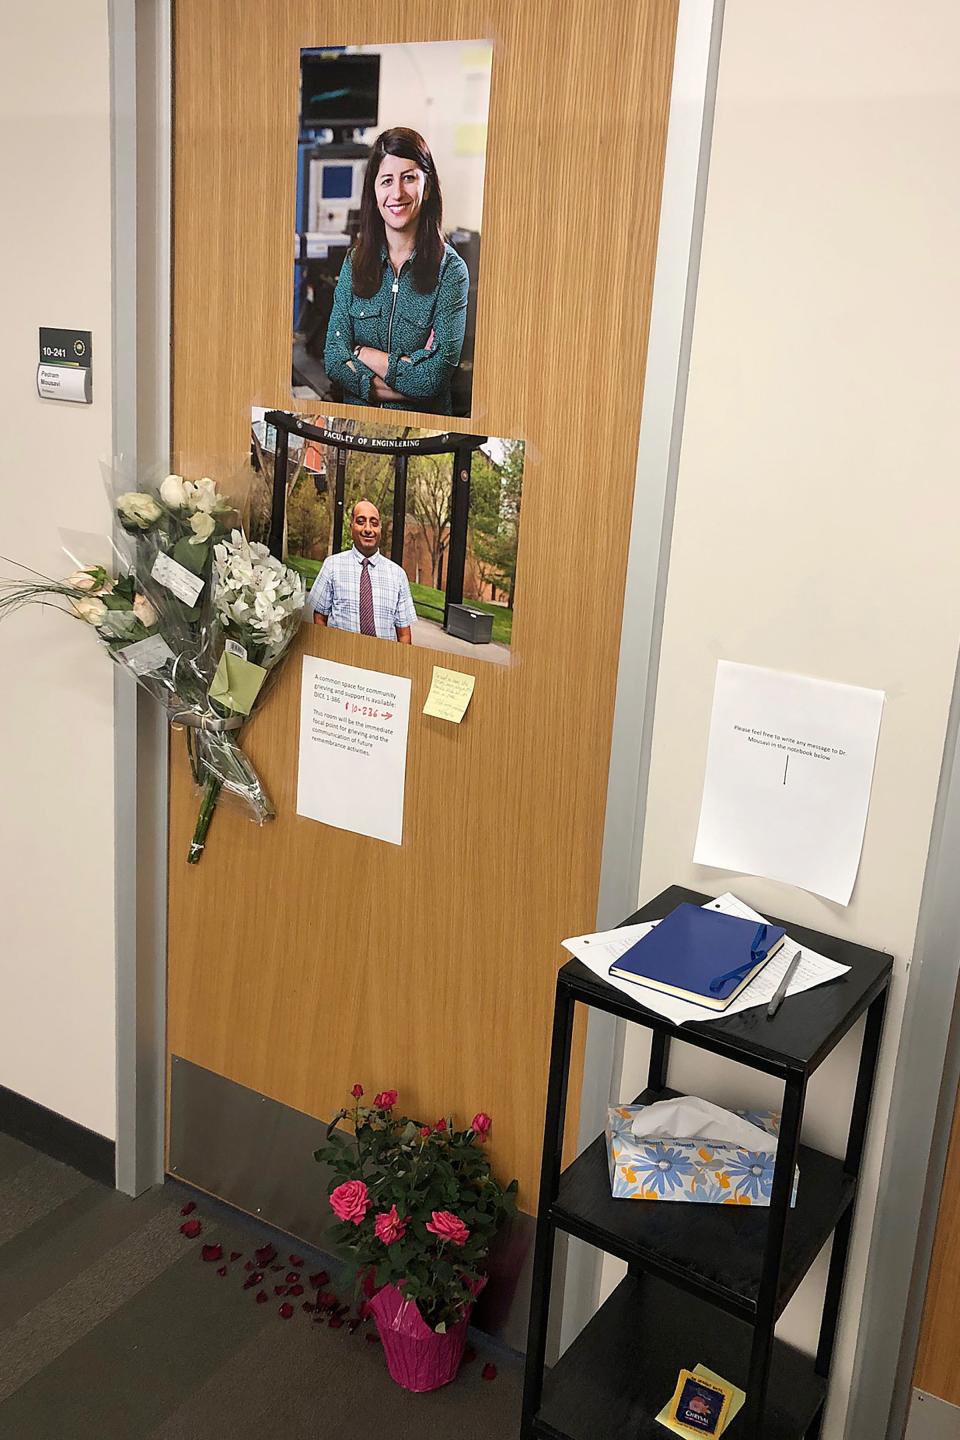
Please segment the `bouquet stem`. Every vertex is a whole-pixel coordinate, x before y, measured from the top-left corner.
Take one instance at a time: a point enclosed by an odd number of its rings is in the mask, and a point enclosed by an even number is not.
[[[222,788],[222,781],[211,774],[206,781],[193,837],[187,859],[188,864],[198,864],[205,847],[206,837]]]

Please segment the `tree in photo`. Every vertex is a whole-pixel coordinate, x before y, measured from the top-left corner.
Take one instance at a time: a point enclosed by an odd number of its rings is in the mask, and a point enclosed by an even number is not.
[[[481,452],[474,459],[470,514],[471,547],[483,580],[506,593],[508,608],[512,609],[515,602],[517,558],[524,458],[524,443],[519,441],[499,440],[494,443],[499,454],[497,461]]]
[[[294,485],[288,499],[286,515],[288,552],[292,555],[308,558],[320,558],[328,552],[331,527],[331,501],[328,482],[325,491],[318,486],[315,472],[303,470]]]
[[[429,554],[433,586],[440,591],[444,589],[444,561],[449,543],[452,506],[452,456],[448,454],[412,456],[408,464],[407,485],[407,514],[418,526]]]

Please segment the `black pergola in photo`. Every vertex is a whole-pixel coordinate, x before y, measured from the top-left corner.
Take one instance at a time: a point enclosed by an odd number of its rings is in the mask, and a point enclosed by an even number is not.
[[[320,426],[283,411],[267,411],[263,420],[276,429],[276,437],[269,546],[272,555],[281,558],[284,538],[289,447],[290,434],[335,449],[336,456],[331,554],[341,550],[346,486],[346,462],[348,450],[394,456],[393,518],[390,559],[402,566],[406,523],[407,466],[410,455],[451,454],[451,520],[444,593],[444,630],[448,628],[449,608],[463,603],[473,456],[489,437],[449,432],[417,438],[385,438],[350,434]]]

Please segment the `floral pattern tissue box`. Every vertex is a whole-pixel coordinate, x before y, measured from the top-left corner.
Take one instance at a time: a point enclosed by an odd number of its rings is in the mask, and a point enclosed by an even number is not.
[[[776,1154],[750,1151],[735,1144],[730,1145],[695,1138],[675,1139],[640,1139],[632,1131],[634,1120],[648,1107],[642,1106],[609,1107],[606,1134],[611,1190],[614,1198],[754,1206],[770,1206]],[[775,1137],[779,1132],[780,1112],[739,1110],[735,1114]],[[795,1203],[799,1174],[795,1175],[791,1204]]]

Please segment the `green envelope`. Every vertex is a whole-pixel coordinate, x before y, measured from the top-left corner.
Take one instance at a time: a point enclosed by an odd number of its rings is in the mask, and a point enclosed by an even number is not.
[[[210,698],[226,708],[237,713],[249,715],[254,703],[267,675],[266,669],[253,663],[224,651],[211,683],[209,693]]]

